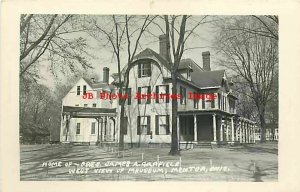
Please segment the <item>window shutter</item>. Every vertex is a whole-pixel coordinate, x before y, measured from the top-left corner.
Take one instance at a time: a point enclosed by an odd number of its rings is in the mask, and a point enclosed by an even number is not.
[[[147,94],[148,94],[147,100],[147,104],[150,104],[151,102],[151,97],[149,96],[151,93],[151,86],[148,86]]]
[[[155,118],[156,125],[155,130],[155,134],[158,135],[159,135],[159,115],[156,115]]]
[[[184,98],[183,94],[183,90],[181,86],[180,87],[180,96],[181,94],[180,104],[183,104],[183,96]]]
[[[166,118],[166,122],[167,126],[166,129],[166,133],[167,135],[170,134],[170,128],[169,115],[167,115]]]
[[[166,85],[166,103],[169,103],[169,95],[170,97],[169,92],[169,85]]]
[[[138,64],[138,78],[141,78],[141,64]]]
[[[150,62],[149,65],[149,78],[152,74],[152,66]]]
[[[147,116],[147,135],[151,135],[151,127],[150,116]]]
[[[138,93],[140,97],[141,94],[141,87],[138,87]],[[139,96],[138,99],[138,104],[141,104],[141,100]]]
[[[140,135],[140,116],[137,116],[137,135]]]
[[[156,86],[156,97],[157,95],[156,99],[156,103],[159,103],[159,86]]]
[[[131,105],[131,88],[128,88],[127,92],[128,94],[128,105]]]

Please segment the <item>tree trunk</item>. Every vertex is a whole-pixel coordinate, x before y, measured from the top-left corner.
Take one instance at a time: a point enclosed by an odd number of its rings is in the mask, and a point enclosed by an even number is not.
[[[264,112],[260,113],[259,115],[261,126],[261,141],[259,142],[264,143],[266,140],[266,128],[265,117]]]
[[[171,143],[171,149],[169,153],[171,155],[180,155],[178,135],[177,118],[177,114],[178,106],[177,99],[171,99],[172,103],[172,126]],[[177,95],[177,81],[176,74],[172,74],[172,93],[173,95]]]
[[[125,111],[125,101],[124,99],[120,99],[121,104],[120,119],[120,128],[119,143],[119,151],[123,151],[124,149],[124,132],[126,123],[124,122],[125,118],[124,119]]]

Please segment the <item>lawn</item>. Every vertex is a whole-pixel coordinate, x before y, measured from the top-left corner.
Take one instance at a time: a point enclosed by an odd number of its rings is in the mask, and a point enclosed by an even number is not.
[[[198,148],[181,151],[181,156],[168,156],[169,148],[135,148],[127,150],[123,152],[118,152],[111,148],[102,148],[95,146],[49,145],[20,145],[21,152],[20,157],[21,168],[20,173],[21,180],[40,180],[44,181],[57,180],[75,180],[98,181],[109,180],[132,181],[247,181],[252,182],[273,181],[277,181],[278,177],[278,150],[277,143],[268,143],[264,144],[252,144],[227,148],[202,149]]]

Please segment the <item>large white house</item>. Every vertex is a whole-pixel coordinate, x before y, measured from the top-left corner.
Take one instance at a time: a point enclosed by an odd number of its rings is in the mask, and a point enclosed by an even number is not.
[[[221,144],[247,143],[255,142],[254,132],[255,126],[255,122],[237,115],[235,105],[237,99],[231,89],[232,83],[228,79],[225,70],[218,70],[212,71],[210,67],[210,52],[202,52],[203,67],[201,67],[191,59],[184,59],[180,62],[177,89],[181,97],[178,100],[178,115],[177,117],[181,143],[191,143],[195,144],[208,143],[216,145]],[[163,146],[171,143],[171,98],[163,97],[159,98],[137,99],[136,94],[170,95],[172,86],[171,81],[170,67],[165,58],[167,54],[166,35],[160,35],[159,54],[148,48],[137,54],[133,63],[122,70],[123,74],[129,69],[129,79],[128,94],[129,98],[126,104],[125,118],[127,123],[124,138],[124,143],[134,145],[147,144]],[[120,122],[118,99],[104,99],[100,97],[100,93],[107,93],[111,94],[118,93],[118,89],[114,84],[119,82],[117,74],[113,74],[114,81],[109,83],[109,68],[103,68],[103,82],[97,82],[84,78],[80,79],[63,99],[61,130],[60,142],[100,143],[118,143],[120,128],[119,122]],[[215,98],[191,99],[191,94],[213,94]],[[93,93],[93,99],[82,99],[86,93]]]

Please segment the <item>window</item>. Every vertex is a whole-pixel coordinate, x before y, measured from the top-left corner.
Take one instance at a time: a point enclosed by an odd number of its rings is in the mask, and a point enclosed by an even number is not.
[[[160,85],[156,86],[156,92],[157,96],[156,99],[156,103],[169,103],[169,85]]]
[[[77,123],[76,128],[76,134],[80,134],[80,123]]]
[[[224,103],[223,101],[224,105],[224,111],[228,110],[227,109],[227,97],[226,96],[222,96],[224,97]]]
[[[80,86],[77,86],[77,95],[80,95]]]
[[[91,129],[91,134],[94,135],[95,133],[95,129],[96,125],[95,127],[96,123],[94,122],[92,122]]]
[[[84,104],[84,107],[88,107],[88,104]]]
[[[93,103],[93,107],[96,107],[96,103]]]
[[[215,93],[211,93],[209,94],[210,96],[210,106],[211,108],[215,108]]]
[[[199,101],[200,100],[196,98],[192,99],[194,100],[194,108],[197,109],[198,109]],[[196,94],[194,91],[194,96]]]
[[[86,85],[84,85],[83,88],[83,95],[87,94],[86,93]]]
[[[150,77],[151,75],[151,63],[149,62],[145,63],[142,63],[138,65],[138,75],[139,79],[141,77]]]
[[[137,123],[137,135],[149,135],[151,134],[150,125],[150,116],[138,116]]]
[[[181,86],[180,87],[180,94],[182,97],[180,101],[180,104],[185,105],[186,103],[186,88]]]
[[[127,91],[128,96],[127,103],[129,105],[131,105],[131,88],[128,88]]]
[[[220,102],[222,102],[221,98],[221,94],[219,92],[218,94],[218,107],[221,111],[222,110],[221,105],[222,107],[222,103]]]
[[[222,95],[222,110],[225,110],[225,97],[226,96]]]
[[[203,97],[202,100],[202,109],[205,109],[205,97]]]
[[[151,102],[151,86],[148,86],[144,87],[138,87],[138,94],[140,94],[141,98],[138,98],[138,104],[142,104],[140,103],[145,104],[143,103],[150,104]],[[148,94],[148,98],[147,96]]]
[[[79,107],[79,104],[75,104],[75,107]]]
[[[169,115],[156,115],[156,125],[155,134],[158,135],[168,135],[170,133],[169,126]]]
[[[211,108],[215,108],[215,99],[212,99],[211,102]]]

